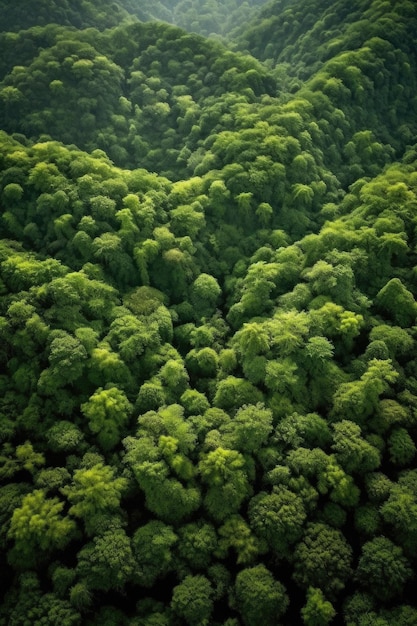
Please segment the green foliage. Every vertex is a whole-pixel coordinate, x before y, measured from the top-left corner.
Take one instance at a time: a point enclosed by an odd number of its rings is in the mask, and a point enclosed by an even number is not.
[[[237,514],[229,516],[219,529],[219,540],[218,549],[215,556],[225,557],[231,548],[236,555],[236,560],[238,564],[248,564],[252,563],[259,553],[264,552],[264,545],[254,535],[242,516]]]
[[[352,550],[340,531],[320,523],[315,523],[308,526],[304,536],[300,543],[296,547],[294,553],[294,578],[297,583],[306,587],[317,585],[329,598],[333,598],[343,589],[352,572],[351,568]]]
[[[257,452],[265,445],[272,430],[272,412],[261,403],[254,405],[251,404],[245,405],[238,409],[232,420],[220,428],[225,443],[233,449],[238,450],[244,454],[253,454]]]
[[[159,521],[151,521],[136,530],[132,539],[132,546],[134,557],[136,562],[135,569],[135,578],[140,585],[146,587],[151,587],[159,577],[161,577],[171,570],[173,566],[172,546],[177,542],[177,537],[170,526],[168,526]]]
[[[182,526],[179,532],[179,537],[178,552],[181,557],[186,560],[191,567],[200,570],[205,570],[208,566],[213,558],[213,554],[217,546],[217,537],[213,526],[206,523],[193,523]]]
[[[206,495],[204,499],[204,503],[209,513],[217,520],[223,520],[238,510],[244,499],[246,499],[251,492],[246,469],[246,461],[242,454],[234,450],[230,450],[219,447],[203,456],[199,464],[199,471],[203,481],[208,487]]]
[[[0,45],[0,513],[1,576],[0,626],[40,624],[131,626],[189,624],[279,624],[416,625],[416,610],[412,587],[417,541],[416,419],[417,407],[415,250],[417,200],[415,6],[408,0],[393,3],[308,0],[241,1],[176,0],[60,1],[19,2],[10,7],[0,0],[3,18]]]
[[[12,516],[8,533],[8,537],[14,540],[14,546],[10,556],[13,562],[20,568],[30,568],[43,558],[44,554],[57,549],[63,549],[74,535],[76,527],[74,521],[62,515],[65,503],[56,498],[47,498],[44,490],[39,489],[34,491],[23,498],[21,506],[15,509]]]
[[[123,529],[109,527],[103,534],[96,537],[82,548],[78,554],[77,574],[86,582],[88,589],[107,591],[121,589],[132,576],[135,566],[135,561],[133,557],[130,541]]]
[[[176,523],[187,517],[199,507],[201,495],[194,481],[195,469],[188,455],[195,442],[196,438],[190,424],[183,419],[183,408],[179,405],[171,405],[159,410],[159,412],[149,411],[140,418],[137,438],[129,437],[124,440],[126,451],[124,461],[131,469],[136,480],[145,494],[147,508],[167,523]]]
[[[376,305],[390,316],[394,322],[404,328],[412,325],[415,321],[417,313],[417,306],[411,292],[407,290],[399,279],[393,278],[380,290],[376,297],[375,301]]]
[[[373,446],[365,441],[361,436],[361,431],[358,425],[346,420],[342,420],[333,426],[334,432],[332,449],[335,453],[337,459],[348,474],[355,472],[362,474],[377,469],[380,464],[380,455],[378,450]]]
[[[15,593],[10,594],[6,594],[5,602],[1,609],[0,618],[4,624],[11,622],[22,626],[29,623],[38,624],[43,624],[50,626],[60,623],[70,626],[80,626],[81,622],[81,616],[79,612],[71,606],[67,600],[59,598],[53,593],[48,592],[42,593],[40,582],[37,577],[32,571],[21,575],[17,584]]]
[[[363,545],[361,556],[359,560],[356,575],[361,583],[370,590],[375,597],[383,601],[387,601],[401,593],[405,583],[412,575],[412,571],[409,563],[403,554],[401,548],[385,537],[377,537]]]
[[[264,623],[272,626],[280,616],[284,614],[288,606],[288,597],[284,586],[278,581],[276,581],[270,571],[263,565],[257,565],[257,566],[240,571],[236,578],[235,585],[236,606],[242,618],[243,622],[246,626],[255,626],[259,621],[259,616],[262,615],[262,619]]]
[[[209,580],[205,577],[201,575],[194,576],[186,576],[182,582],[174,588],[171,602],[171,606],[173,610],[177,615],[185,620],[186,624],[192,626],[199,623],[203,626],[208,625],[213,606],[212,597],[212,587]]]
[[[116,478],[113,468],[100,462],[90,467],[83,467],[75,470],[73,476],[73,480],[71,484],[61,489],[62,493],[66,496],[72,505],[69,510],[70,514],[83,520],[88,533],[91,534],[103,514],[113,513],[119,510],[120,501],[122,493],[126,490],[127,484],[126,478],[120,477]]]
[[[228,376],[218,384],[215,396],[213,402],[215,406],[226,410],[237,409],[247,404],[259,402],[262,402],[262,393],[250,383],[244,379],[232,376]]]
[[[413,440],[404,428],[395,428],[392,432],[389,438],[388,443],[390,459],[393,464],[399,466],[406,466],[412,461],[416,453],[416,447]]]
[[[326,600],[320,588],[309,587],[307,591],[307,601],[301,612],[304,624],[307,626],[325,626],[330,623],[336,615],[336,611],[330,602]]]
[[[253,530],[260,538],[267,542],[268,547],[280,556],[289,555],[289,547],[301,538],[303,526],[306,516],[302,498],[285,487],[274,487],[273,491],[269,494],[262,492],[257,495],[250,501],[249,510],[249,519]]]
[[[120,436],[122,429],[126,426],[132,407],[125,394],[116,387],[105,389],[100,388],[91,396],[87,402],[80,406],[84,415],[88,420],[90,430],[97,435],[97,440],[101,447],[106,451],[112,449],[120,440]]]

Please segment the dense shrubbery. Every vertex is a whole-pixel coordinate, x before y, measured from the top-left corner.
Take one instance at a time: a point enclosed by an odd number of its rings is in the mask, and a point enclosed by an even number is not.
[[[417,11],[405,0],[391,10],[375,0],[354,13],[341,2],[336,16],[314,1],[301,21],[297,2],[276,2],[236,41],[270,63],[160,22],[140,23],[133,18],[106,31],[121,8],[100,3],[96,22],[87,2],[78,25],[71,8],[62,2],[59,25],[32,25],[23,12],[10,15],[10,29],[33,26],[26,31],[1,33],[0,134],[0,529],[2,590],[0,624],[141,626],[294,624],[405,625],[416,624],[417,612],[413,590],[417,541],[417,472],[416,267],[417,149],[413,104],[417,95],[415,47],[410,44]],[[174,13],[185,3],[160,3],[153,10]],[[294,56],[294,73],[282,74],[289,56]],[[255,42],[262,39],[271,47],[264,54]],[[133,0],[122,5],[134,12]]]

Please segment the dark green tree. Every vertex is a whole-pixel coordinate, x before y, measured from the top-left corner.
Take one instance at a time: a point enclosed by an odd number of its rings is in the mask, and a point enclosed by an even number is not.
[[[242,617],[243,623],[247,626],[254,626],[259,623],[260,616],[262,616],[262,621],[266,624],[273,626],[282,615],[286,612],[289,602],[285,587],[279,581],[275,580],[272,574],[264,565],[261,564],[254,567],[245,569],[238,573],[236,578],[234,591],[235,597],[236,607]]]
[[[303,538],[296,546],[293,554],[294,566],[294,579],[297,584],[304,587],[317,586],[331,599],[341,592],[352,573],[351,565],[352,559],[352,550],[341,532],[322,523],[311,523],[307,528]]]
[[[412,575],[412,569],[401,548],[385,537],[376,537],[363,545],[356,572],[356,576],[360,583],[373,595],[380,601],[385,602],[401,594],[407,581]]]

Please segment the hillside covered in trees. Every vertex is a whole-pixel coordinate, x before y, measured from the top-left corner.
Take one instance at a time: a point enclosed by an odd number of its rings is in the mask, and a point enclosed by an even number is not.
[[[3,16],[0,39],[0,626],[417,626],[417,546],[417,5],[410,0],[318,0],[226,1],[52,0],[0,2]]]

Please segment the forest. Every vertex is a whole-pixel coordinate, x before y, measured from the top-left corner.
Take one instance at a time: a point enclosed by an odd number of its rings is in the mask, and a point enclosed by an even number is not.
[[[38,0],[0,1],[0,547],[0,626],[417,626],[417,16],[414,0]]]

